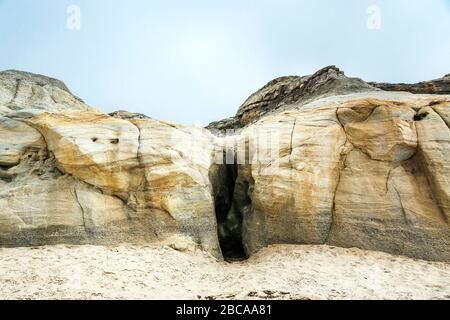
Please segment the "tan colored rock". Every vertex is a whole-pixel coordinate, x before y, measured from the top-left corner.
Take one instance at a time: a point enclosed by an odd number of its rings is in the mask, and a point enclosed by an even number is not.
[[[204,248],[218,256],[220,252],[217,236],[217,230],[211,186],[209,180],[209,171],[212,165],[212,156],[214,148],[214,137],[206,130],[193,127],[180,126],[150,119],[137,119],[131,121],[140,131],[138,157],[140,165],[143,169],[144,183],[137,192],[132,192],[132,201],[131,206],[135,206],[138,211],[147,208],[155,209],[166,213],[174,222],[179,230],[197,240]]]
[[[333,109],[321,113],[309,111],[303,113],[295,112],[281,113],[263,120],[256,125],[257,131],[251,127],[243,132],[242,137],[249,133],[250,148],[258,151],[253,154],[251,171],[243,170],[246,174],[251,173],[251,177],[246,177],[247,182],[256,181],[251,188],[252,212],[250,217],[244,216],[244,225],[248,227],[244,232],[244,238],[252,238],[253,228],[247,219],[252,219],[256,216],[264,216],[267,226],[265,230],[268,243],[324,243],[330,227],[334,193],[336,187],[339,170],[341,148],[346,142],[344,133],[336,118],[336,113]],[[270,136],[271,130],[275,130],[273,135],[279,139],[279,152],[270,152],[271,148],[270,144],[265,142],[265,136]],[[249,243],[247,250],[250,255],[262,246],[248,239]]]
[[[450,129],[439,115],[430,107],[426,107],[421,109],[418,113],[421,119],[416,124],[419,141],[418,157],[423,170],[427,175],[428,181],[434,198],[440,207],[443,218],[448,222],[450,221],[450,156]]]
[[[7,118],[1,118],[0,133],[2,139],[0,146],[0,183],[0,203],[5,209],[0,216],[0,240],[5,245],[29,245],[66,242],[73,243],[91,243],[146,242],[165,241],[176,247],[184,248],[186,243],[197,243],[216,256],[221,257],[218,239],[213,200],[209,177],[215,138],[205,129],[180,126],[132,114],[117,113],[110,116],[96,111],[72,96],[64,85],[44,77],[13,72],[0,74],[2,97],[8,107]]]
[[[39,210],[50,211],[62,220],[56,226],[67,229],[67,235],[84,241],[95,235],[91,242],[110,241],[112,237],[129,241],[154,241],[178,235],[190,237],[216,256],[220,256],[213,200],[209,177],[215,138],[205,129],[175,125],[150,119],[137,119],[123,120],[100,113],[71,110],[63,113],[43,113],[24,121],[29,124],[24,126],[44,136],[49,155],[54,155],[54,169],[59,171],[62,177],[44,183],[45,188],[37,183],[32,185],[33,178],[28,176],[26,181],[16,182],[15,167],[9,171],[11,183],[4,186],[5,190],[17,184],[28,191],[16,201],[28,202],[26,194],[30,194],[29,200],[33,201],[33,193],[46,194],[37,201]],[[11,204],[11,215],[19,218],[23,215],[38,216],[40,211],[32,209],[26,214]],[[55,224],[38,224],[29,225],[43,233]],[[67,183],[57,191],[61,180],[70,176],[71,183]],[[58,212],[68,213],[66,224]],[[19,231],[23,228],[15,225],[12,230]],[[5,196],[4,201],[11,202],[11,196]],[[58,208],[52,207],[53,203],[59,204]],[[55,189],[48,190],[53,184]],[[104,228],[111,228],[110,233]]]
[[[0,201],[2,208],[6,209],[2,211],[0,224],[2,232],[9,231],[23,231],[27,229],[33,230],[44,229],[48,229],[59,226],[70,227],[83,227],[83,215],[80,207],[74,199],[72,183],[67,178],[54,180],[45,184],[38,180],[27,184],[7,189],[2,191]],[[13,225],[8,220],[16,222]]]
[[[444,122],[431,107],[422,107],[433,103],[431,99],[426,100],[418,99],[396,101],[370,98],[374,94],[369,94],[363,99],[352,99],[331,103],[325,99],[322,105],[316,101],[314,106],[267,116],[242,132],[241,138],[249,132],[256,132],[255,136],[250,136],[250,142],[259,141],[266,127],[278,132],[280,143],[280,157],[268,157],[264,164],[259,161],[240,166],[234,196],[236,200],[231,209],[241,215],[243,220],[242,229],[245,248],[248,254],[252,254],[263,246],[275,243],[327,243],[332,245],[377,250],[434,260],[450,260],[450,233],[448,212],[450,195],[449,176],[448,169],[450,153],[447,149],[450,131]],[[248,199],[243,201],[237,193],[248,193]],[[268,155],[271,151],[262,145],[263,154]]]
[[[440,117],[442,118],[449,128],[450,128],[450,103],[446,102],[442,103],[437,104],[439,105],[433,106],[434,111],[439,114]]]
[[[64,113],[45,113],[31,119],[29,123],[40,131],[44,136],[50,151],[54,153],[58,166],[62,171],[98,188],[112,190],[116,192],[126,192],[137,189],[143,182],[138,158],[139,138],[139,130],[130,122],[114,118],[102,113],[91,112],[68,111]]]
[[[61,81],[47,77],[30,73],[19,71],[10,70],[0,72],[0,116],[10,115],[18,111],[31,109],[45,112],[46,111],[58,112],[70,109],[75,110],[94,110],[78,98],[72,95],[68,88]]]
[[[340,121],[344,122],[344,128],[350,143],[374,160],[396,162],[400,162],[408,159],[415,154],[417,147],[417,135],[413,120],[415,112],[412,108],[405,106],[399,106],[392,103],[380,101],[370,101],[370,100],[349,108],[345,106],[337,108],[337,113]]]
[[[173,124],[122,111],[108,115],[95,110],[74,97],[62,83],[51,78],[15,72],[0,73],[0,178],[0,245],[7,246],[70,243],[112,244],[124,242],[141,243],[162,242],[180,250],[190,250],[198,245],[219,258],[223,252],[228,259],[239,259],[253,254],[268,244],[321,244],[377,250],[425,259],[450,261],[450,161],[449,96],[421,95],[385,92],[371,88],[358,79],[349,79],[334,68],[326,68],[312,77],[280,79],[251,97],[240,119],[220,124],[221,129],[243,122],[250,125],[229,136],[216,137],[204,129]]]
[[[21,159],[27,151],[38,151],[45,147],[45,142],[38,131],[23,123],[18,121],[3,117],[0,117],[0,166],[13,166],[19,164]]]

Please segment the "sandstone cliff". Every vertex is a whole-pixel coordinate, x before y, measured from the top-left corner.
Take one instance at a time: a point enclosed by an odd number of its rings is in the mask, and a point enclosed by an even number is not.
[[[147,242],[167,239],[176,246],[198,243],[216,256],[220,255],[213,201],[208,176],[211,159],[210,155],[214,137],[204,129],[180,126],[122,112],[107,115],[88,106],[72,95],[62,83],[40,76],[8,71],[0,73],[0,208],[0,243],[5,246],[32,245],[67,242],[72,243],[88,243]]]
[[[359,79],[348,78],[336,67],[327,67],[311,76],[278,78],[254,94],[241,106],[236,117],[212,124],[206,129],[177,125],[122,111],[108,115],[91,107],[72,95],[63,83],[46,77],[14,71],[0,72],[0,245],[17,246],[53,243],[81,243],[110,244],[122,242],[140,243],[166,241],[181,250],[197,244],[217,257],[233,259],[252,255],[268,244],[325,244],[382,251],[425,259],[450,261],[450,96],[444,95],[384,91]],[[225,135],[225,129],[239,129]]]

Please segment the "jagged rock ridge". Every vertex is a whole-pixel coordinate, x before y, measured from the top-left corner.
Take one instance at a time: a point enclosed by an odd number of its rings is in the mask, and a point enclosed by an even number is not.
[[[398,91],[409,92],[415,94],[450,94],[450,74],[439,79],[412,84],[397,84],[366,82],[360,79],[347,77],[341,70],[334,66],[328,66],[309,76],[290,76],[277,78],[271,81],[252,95],[240,106],[236,115],[230,118],[214,122],[208,125],[208,129],[224,133],[227,130],[235,130],[246,126],[256,121],[266,114],[286,110],[292,108],[300,108],[305,104],[325,97],[380,90],[389,91]]]
[[[416,94],[450,94],[450,74],[448,74],[443,77],[435,80],[421,82],[414,84],[409,84],[401,83],[397,84],[383,83],[369,83],[373,86],[386,91],[401,91],[408,92]]]
[[[360,79],[346,77],[344,73],[335,66],[328,66],[309,76],[290,76],[278,78],[270,82],[262,88],[250,96],[239,109],[235,117],[210,124],[208,128],[222,131],[228,129],[235,129],[244,127],[254,122],[266,114],[272,112],[276,112],[303,105],[313,100],[323,97],[352,93],[368,91],[374,91],[378,90]]]

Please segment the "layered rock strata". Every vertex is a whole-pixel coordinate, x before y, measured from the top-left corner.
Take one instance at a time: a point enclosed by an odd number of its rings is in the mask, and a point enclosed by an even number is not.
[[[448,74],[443,77],[438,79],[411,84],[399,83],[395,84],[385,83],[369,83],[373,86],[386,91],[399,91],[408,92],[416,94],[450,94],[450,74]]]

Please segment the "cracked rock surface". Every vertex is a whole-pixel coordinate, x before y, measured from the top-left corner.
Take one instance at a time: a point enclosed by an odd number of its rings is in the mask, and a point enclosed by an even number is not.
[[[71,94],[62,81],[17,71],[0,72],[0,234],[0,245],[5,246],[22,246],[60,243],[75,244],[153,243],[162,241],[182,251],[198,246],[215,256],[233,259],[249,257],[270,244],[319,244],[375,250],[429,260],[450,261],[450,96],[383,91],[359,79],[348,78],[336,67],[327,67],[311,76],[278,78],[249,98],[239,110],[237,116],[211,125],[206,129],[174,124],[123,111],[105,114],[89,106]],[[239,128],[233,135],[223,135],[225,129]],[[217,150],[228,152],[218,160]]]

